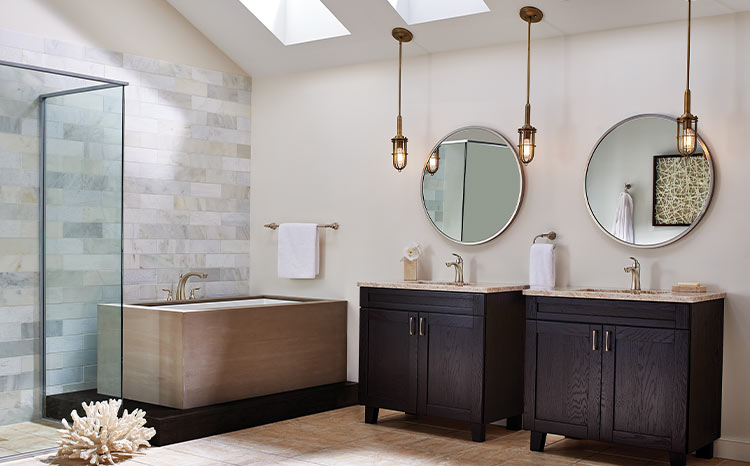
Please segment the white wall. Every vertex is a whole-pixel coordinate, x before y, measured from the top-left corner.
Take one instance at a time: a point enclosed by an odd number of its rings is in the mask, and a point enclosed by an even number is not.
[[[616,122],[634,114],[649,113],[681,114],[684,77],[684,22],[580,35],[533,43],[532,122],[538,128],[536,160],[526,168],[527,193],[517,220],[498,238],[483,246],[461,247],[447,241],[433,229],[420,204],[419,186],[422,164],[433,144],[453,128],[473,124],[494,127],[512,141],[523,120],[525,44],[445,53],[404,62],[404,133],[409,137],[410,159],[405,171],[398,173],[391,167],[390,140],[396,130],[396,48],[391,61],[256,79],[253,88],[251,210],[252,292],[342,298],[349,300],[349,380],[358,379],[358,280],[398,279],[401,275],[400,257],[403,246],[416,239],[425,246],[425,259],[420,265],[421,278],[451,279],[453,275],[443,264],[453,250],[465,256],[467,280],[489,282],[526,282],[528,247],[534,235],[553,229],[558,232],[558,285],[627,286],[629,277],[621,271],[632,254],[642,260],[644,288],[667,288],[679,281],[698,281],[726,290],[723,434],[719,455],[750,458],[750,372],[747,361],[750,357],[750,288],[746,272],[750,243],[736,233],[750,230],[747,204],[750,161],[743,144],[750,112],[750,13],[697,20],[693,32],[693,110],[700,117],[701,129],[715,158],[717,182],[712,205],[700,225],[679,243],[657,250],[636,250],[618,244],[599,231],[587,211],[582,194],[587,156],[600,135]],[[297,281],[276,278],[276,233],[261,226],[270,221],[340,222],[341,229],[323,233],[322,274],[317,280]]]
[[[171,6],[163,0],[4,0],[1,4],[0,27],[33,35],[46,37],[87,46],[165,60],[176,63],[196,66],[236,74],[246,74],[242,70]]]

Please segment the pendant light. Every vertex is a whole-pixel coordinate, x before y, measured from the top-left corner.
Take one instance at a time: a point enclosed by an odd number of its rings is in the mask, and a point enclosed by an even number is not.
[[[391,140],[393,147],[392,153],[393,161],[393,166],[400,172],[407,165],[407,144],[408,140],[402,133],[401,100],[401,75],[402,53],[402,43],[409,42],[413,39],[412,33],[406,29],[402,28],[393,28],[392,35],[399,43],[399,59],[398,98],[397,135]]]
[[[527,100],[525,108],[525,123],[519,130],[519,156],[521,160],[525,165],[531,162],[534,158],[535,146],[535,137],[536,129],[530,124],[530,114],[531,110],[529,98],[530,90],[530,42],[531,24],[540,22],[543,17],[542,11],[535,7],[529,6],[525,6],[520,11],[520,16],[524,21],[528,23],[527,44]]]
[[[691,21],[691,0],[688,0],[688,23],[687,46],[686,89],[684,95],[684,112],[677,120],[677,148],[679,153],[684,156],[689,156],[695,153],[697,147],[698,137],[698,117],[690,113],[691,101],[691,95],[689,87],[690,69]]]
[[[425,169],[432,177],[438,170],[439,166],[439,149],[433,152],[428,159]]]

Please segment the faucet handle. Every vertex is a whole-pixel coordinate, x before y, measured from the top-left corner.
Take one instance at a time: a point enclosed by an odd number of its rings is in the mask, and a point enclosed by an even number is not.
[[[640,263],[639,262],[635,257],[631,256],[629,257],[632,261],[633,260],[635,268],[636,267],[640,267]]]
[[[456,253],[452,253],[452,255],[456,257],[458,262],[461,263],[463,262],[463,258],[458,254]]]
[[[165,288],[161,290],[167,292],[167,301],[173,301],[173,293],[172,289],[169,289]]]
[[[200,287],[195,287],[197,288],[191,288],[190,292],[189,297],[190,300],[194,300],[196,299],[195,292],[201,289]]]

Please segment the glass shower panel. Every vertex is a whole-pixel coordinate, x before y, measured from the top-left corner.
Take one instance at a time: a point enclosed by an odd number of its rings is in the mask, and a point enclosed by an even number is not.
[[[96,86],[43,97],[43,142],[45,226],[44,237],[44,289],[46,334],[44,345],[46,362],[45,391],[47,396],[74,392],[85,402],[98,393],[116,397],[121,395],[122,222],[122,181],[123,87]]]

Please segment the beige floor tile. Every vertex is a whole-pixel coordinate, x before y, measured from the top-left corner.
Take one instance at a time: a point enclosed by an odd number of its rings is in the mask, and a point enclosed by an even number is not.
[[[579,464],[590,466],[645,466],[653,463],[654,461],[650,459],[639,458],[632,456],[621,456],[607,453],[610,451],[608,450],[605,452],[596,454],[592,456],[579,461]]]
[[[156,448],[156,449],[147,450],[146,455],[133,458],[133,463],[155,466],[179,465],[182,466],[214,466],[230,464],[225,462],[196,456],[165,448]]]
[[[194,440],[191,441],[167,446],[161,449],[169,450],[201,457],[207,459],[225,462],[233,464],[265,464],[275,462],[283,459],[276,455],[272,455],[255,450],[208,440]]]

